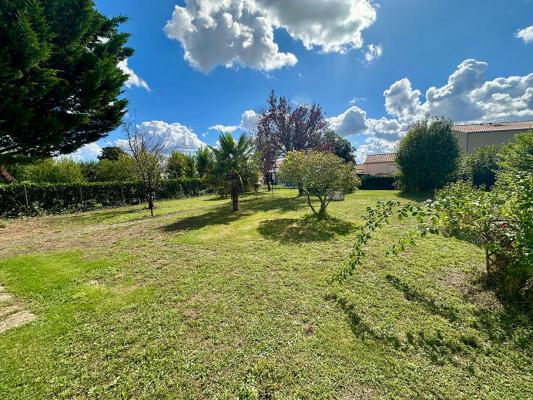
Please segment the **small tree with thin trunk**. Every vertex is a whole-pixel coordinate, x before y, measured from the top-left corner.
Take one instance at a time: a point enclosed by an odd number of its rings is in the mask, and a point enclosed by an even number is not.
[[[152,218],[153,215],[155,196],[156,191],[160,188],[161,176],[165,169],[163,151],[166,144],[164,137],[155,135],[142,126],[132,123],[125,123],[124,128],[127,135],[129,149],[135,161],[139,175],[144,185],[146,193],[148,205]]]
[[[313,151],[303,152],[292,151],[288,153],[287,157],[281,165],[280,170],[280,176],[283,181],[288,182],[299,182],[302,186],[304,193],[307,197],[309,206],[315,215],[319,218],[323,218],[327,215],[326,210],[331,200],[330,195],[332,191],[339,190],[350,192],[356,189],[360,182],[356,174],[355,169],[352,164],[346,163],[340,158],[330,153]],[[311,202],[311,197],[316,197],[320,202],[320,207],[318,212]]]
[[[223,182],[225,189],[231,193],[233,212],[239,211],[239,194],[243,192],[246,187],[257,182],[258,176],[258,167],[252,140],[248,136],[242,135],[236,142],[230,133],[221,133],[219,139],[219,148],[211,148],[214,154],[215,162],[214,161],[213,174],[216,181]]]

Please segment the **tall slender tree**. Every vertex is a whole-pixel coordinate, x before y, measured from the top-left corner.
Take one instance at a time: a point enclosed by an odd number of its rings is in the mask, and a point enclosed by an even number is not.
[[[123,17],[109,18],[98,12],[92,0],[1,0],[0,5],[0,163],[12,160],[17,157],[47,157],[71,152],[88,143],[94,142],[119,126],[127,106],[127,100],[120,97],[122,87],[127,77],[117,66],[118,62],[132,55],[133,50],[127,47],[128,34],[119,32],[118,26],[127,20]]]

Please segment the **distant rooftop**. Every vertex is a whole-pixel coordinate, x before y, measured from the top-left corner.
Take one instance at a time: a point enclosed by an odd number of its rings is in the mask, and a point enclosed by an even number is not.
[[[487,123],[474,124],[456,125],[453,126],[452,130],[458,132],[466,133],[487,132],[512,131],[524,130],[528,130],[533,129],[533,121],[524,121],[522,122],[509,122]]]
[[[379,154],[367,155],[366,160],[365,158],[364,164],[376,163],[393,162],[396,160],[396,153],[387,153],[383,154]]]

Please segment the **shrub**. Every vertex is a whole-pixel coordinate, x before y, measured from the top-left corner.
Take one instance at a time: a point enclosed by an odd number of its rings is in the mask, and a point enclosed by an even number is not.
[[[365,224],[358,228],[354,245],[348,265],[341,272],[339,277],[344,278],[361,265],[367,244],[375,230],[387,223],[392,215],[396,215],[399,219],[414,217],[418,222],[416,229],[409,232],[392,249],[392,255],[405,249],[406,245],[413,244],[415,235],[425,236],[429,233],[438,233],[455,236],[483,247],[486,253],[488,275],[491,281],[497,284],[498,291],[506,298],[526,302],[529,306],[533,305],[533,132],[517,136],[515,143],[508,144],[502,151],[499,163],[500,168],[493,191],[488,192],[474,187],[468,182],[463,181],[451,184],[437,193],[435,200],[420,205],[412,203],[402,205],[398,202],[381,202],[374,208],[369,208]]]
[[[452,181],[457,171],[460,155],[460,150],[458,142],[451,129],[453,124],[451,120],[443,118],[437,118],[433,120],[424,119],[415,123],[400,143],[397,160],[400,171],[399,181],[402,190],[415,192],[439,189]]]
[[[37,162],[33,164],[26,165],[22,167],[21,180],[25,181],[29,181],[33,183],[81,183],[86,181],[82,171],[81,165],[72,160],[67,158],[55,159],[49,158]]]
[[[102,206],[109,207],[131,204],[138,204],[144,201],[146,196],[143,183],[137,182],[128,182],[124,183],[100,183],[78,184],[13,184],[0,186],[0,217],[12,217],[22,215],[35,215],[43,212],[56,213],[97,208]],[[206,189],[202,179],[182,179],[180,180],[164,180],[156,194],[158,199],[167,199],[198,195]]]
[[[360,175],[361,184],[360,189],[367,190],[390,190],[397,189],[395,185],[398,178],[394,176],[387,176],[365,175]]]
[[[280,169],[280,178],[287,182],[297,183],[303,190],[308,199],[309,206],[315,215],[323,218],[326,214],[326,210],[330,200],[330,192],[336,190],[342,190],[346,192],[350,192],[356,189],[360,182],[355,172],[354,166],[350,163],[346,163],[340,158],[330,153],[311,151],[306,152],[289,152]],[[317,197],[320,202],[320,208],[317,213],[311,202],[310,197]]]
[[[474,186],[479,187],[483,186],[489,190],[494,184],[496,180],[496,174],[499,169],[498,160],[498,155],[499,149],[495,146],[485,146],[479,148],[473,153],[469,155],[464,155],[461,161],[461,169],[460,174],[461,178],[472,182]]]

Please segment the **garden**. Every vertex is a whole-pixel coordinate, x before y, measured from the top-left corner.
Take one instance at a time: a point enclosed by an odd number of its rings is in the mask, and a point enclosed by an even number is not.
[[[396,258],[385,255],[408,223],[395,221],[390,228],[377,231],[362,268],[341,283],[334,279],[352,251],[355,227],[361,225],[367,209],[380,200],[405,202],[426,200],[424,196],[405,197],[396,191],[359,191],[328,207],[330,218],[321,221],[310,217],[306,198],[298,197],[295,189],[242,197],[239,214],[232,212],[227,200],[215,196],[161,201],[152,219],[143,205],[4,222],[2,233],[11,239],[0,244],[0,282],[37,317],[31,324],[3,333],[0,343],[0,398],[379,398],[383,397],[488,398],[527,398],[531,396],[531,325],[525,314],[501,302],[482,279],[485,269],[484,252],[475,245],[451,237],[431,236]]]

